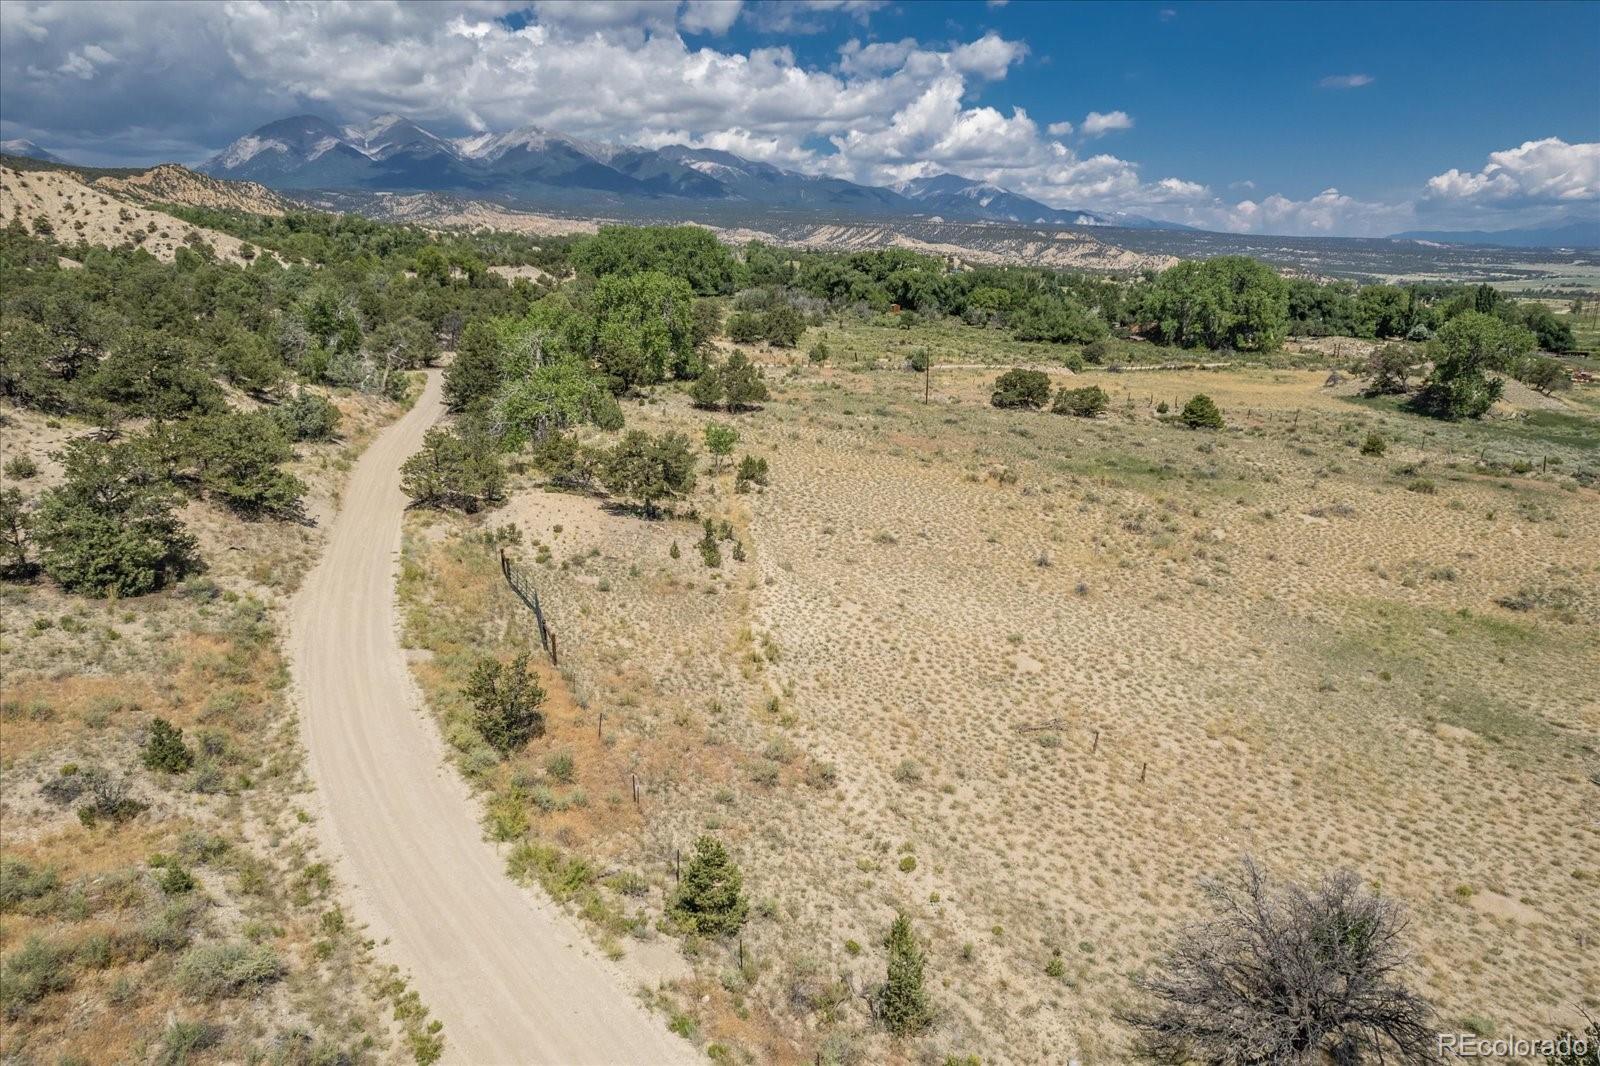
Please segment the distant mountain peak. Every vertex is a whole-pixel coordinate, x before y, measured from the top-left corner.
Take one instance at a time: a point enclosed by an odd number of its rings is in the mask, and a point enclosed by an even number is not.
[[[65,160],[29,140],[21,138],[0,140],[0,153],[52,163],[65,164]]]
[[[1056,208],[993,184],[943,172],[918,178],[891,188],[864,185],[835,177],[793,171],[721,150],[677,145],[654,148],[591,141],[535,124],[446,140],[402,115],[392,113],[340,128],[315,115],[295,116],[264,125],[234,142],[198,169],[215,177],[250,180],[281,189],[383,192],[462,192],[545,209],[661,210],[662,203],[677,203],[680,216],[702,207],[838,217],[937,217],[954,221],[1010,222],[1031,225],[1165,225],[1144,220],[1117,222],[1091,212]]]

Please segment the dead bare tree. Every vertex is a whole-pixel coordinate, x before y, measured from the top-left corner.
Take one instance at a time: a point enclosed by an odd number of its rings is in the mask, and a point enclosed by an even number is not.
[[[1431,1006],[1404,983],[1410,956],[1402,940],[1407,922],[1400,903],[1362,889],[1358,876],[1348,869],[1333,873],[1311,888],[1292,883],[1274,884],[1247,855],[1235,876],[1203,882],[1216,913],[1184,929],[1167,957],[1139,985],[1152,1002],[1127,1018],[1143,1034],[1146,1054],[1159,1061],[1208,1063],[1223,1066],[1296,1063],[1436,1062]]]

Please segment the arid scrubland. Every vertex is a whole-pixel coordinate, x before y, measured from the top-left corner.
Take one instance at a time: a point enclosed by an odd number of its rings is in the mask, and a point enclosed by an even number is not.
[[[917,1061],[972,1054],[987,1062],[1126,1060],[1134,982],[1203,904],[1195,881],[1251,853],[1279,875],[1306,879],[1343,865],[1410,908],[1416,986],[1434,1001],[1447,1028],[1548,1033],[1597,1003],[1597,827],[1600,508],[1595,493],[1597,405],[1587,389],[1557,401],[1508,392],[1525,417],[1470,425],[1429,421],[1325,383],[1327,369],[1054,374],[1110,392],[1109,411],[1097,420],[989,408],[994,369],[935,369],[928,406],[920,373],[770,365],[771,402],[737,418],[695,409],[677,392],[626,407],[629,425],[699,434],[707,420],[737,426],[735,454],[767,457],[771,487],[735,494],[731,466],[703,464],[694,517],[647,522],[593,498],[543,490],[528,472],[507,507],[471,518],[412,515],[402,591],[417,674],[447,724],[460,716],[459,679],[482,651],[537,643],[532,617],[500,580],[501,547],[533,578],[558,639],[547,734],[506,765],[463,750],[463,770],[490,788],[487,826],[517,870],[574,903],[671,1011],[672,1025],[734,1061]],[[724,840],[743,869],[753,914],[738,943],[686,945],[694,975],[680,978],[656,931],[678,852],[707,830]],[[862,992],[883,979],[883,935],[899,910],[925,939],[936,1024],[928,1035],[895,1043],[873,1028]],[[1191,432],[1157,417],[1201,391],[1216,399],[1229,428]],[[697,551],[702,519],[729,523],[716,569]]]
[[[0,873],[0,936],[6,957],[0,1058],[8,1063],[408,1061],[433,1042],[424,1011],[397,977],[376,961],[361,930],[348,921],[315,831],[276,627],[280,610],[321,549],[318,524],[244,520],[213,503],[193,501],[180,510],[207,566],[170,593],[127,600],[74,597],[44,582],[0,587],[0,655],[6,679],[0,713],[0,816],[6,849]],[[290,469],[310,486],[305,509],[312,518],[332,514],[345,473],[371,434],[396,415],[398,404],[352,394],[341,396],[342,436],[303,445]],[[3,429],[6,481],[31,497],[63,480],[57,455],[66,442],[94,431],[88,423],[7,407]],[[181,729],[187,755],[157,768],[146,757],[156,718]]]

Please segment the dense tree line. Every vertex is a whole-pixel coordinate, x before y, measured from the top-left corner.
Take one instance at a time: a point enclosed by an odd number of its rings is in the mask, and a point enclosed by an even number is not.
[[[14,220],[0,231],[0,394],[19,406],[88,420],[101,432],[74,440],[63,454],[66,481],[27,501],[20,492],[7,493],[8,576],[27,576],[41,568],[64,587],[95,594],[138,594],[156,589],[197,566],[194,542],[175,514],[184,496],[203,496],[248,518],[298,518],[306,486],[285,469],[298,442],[330,437],[338,424],[338,408],[303,385],[345,387],[398,397],[406,387],[402,371],[432,363],[469,319],[524,312],[538,294],[526,283],[513,285],[483,270],[451,269],[441,275],[415,269],[434,247],[416,244],[418,230],[328,216],[267,220],[227,214],[231,224],[269,246],[267,232],[304,233],[319,241],[318,265],[256,254],[246,267],[219,262],[204,241],[190,241],[168,264],[135,247],[64,246]],[[250,411],[230,399],[229,386],[250,398]]]

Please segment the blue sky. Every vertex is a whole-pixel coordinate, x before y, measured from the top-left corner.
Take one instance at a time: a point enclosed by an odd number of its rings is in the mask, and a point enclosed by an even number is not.
[[[7,2],[0,9],[0,136],[27,138],[84,163],[196,162],[261,123],[306,110],[348,122],[396,111],[448,135],[534,123],[608,141],[708,144],[800,169],[882,184],[944,170],[986,179],[1060,206],[1141,213],[1230,230],[1364,235],[1410,228],[1494,228],[1596,216],[1600,200],[1600,3],[1513,4],[885,3],[869,0],[529,3],[483,1],[325,5]]]

